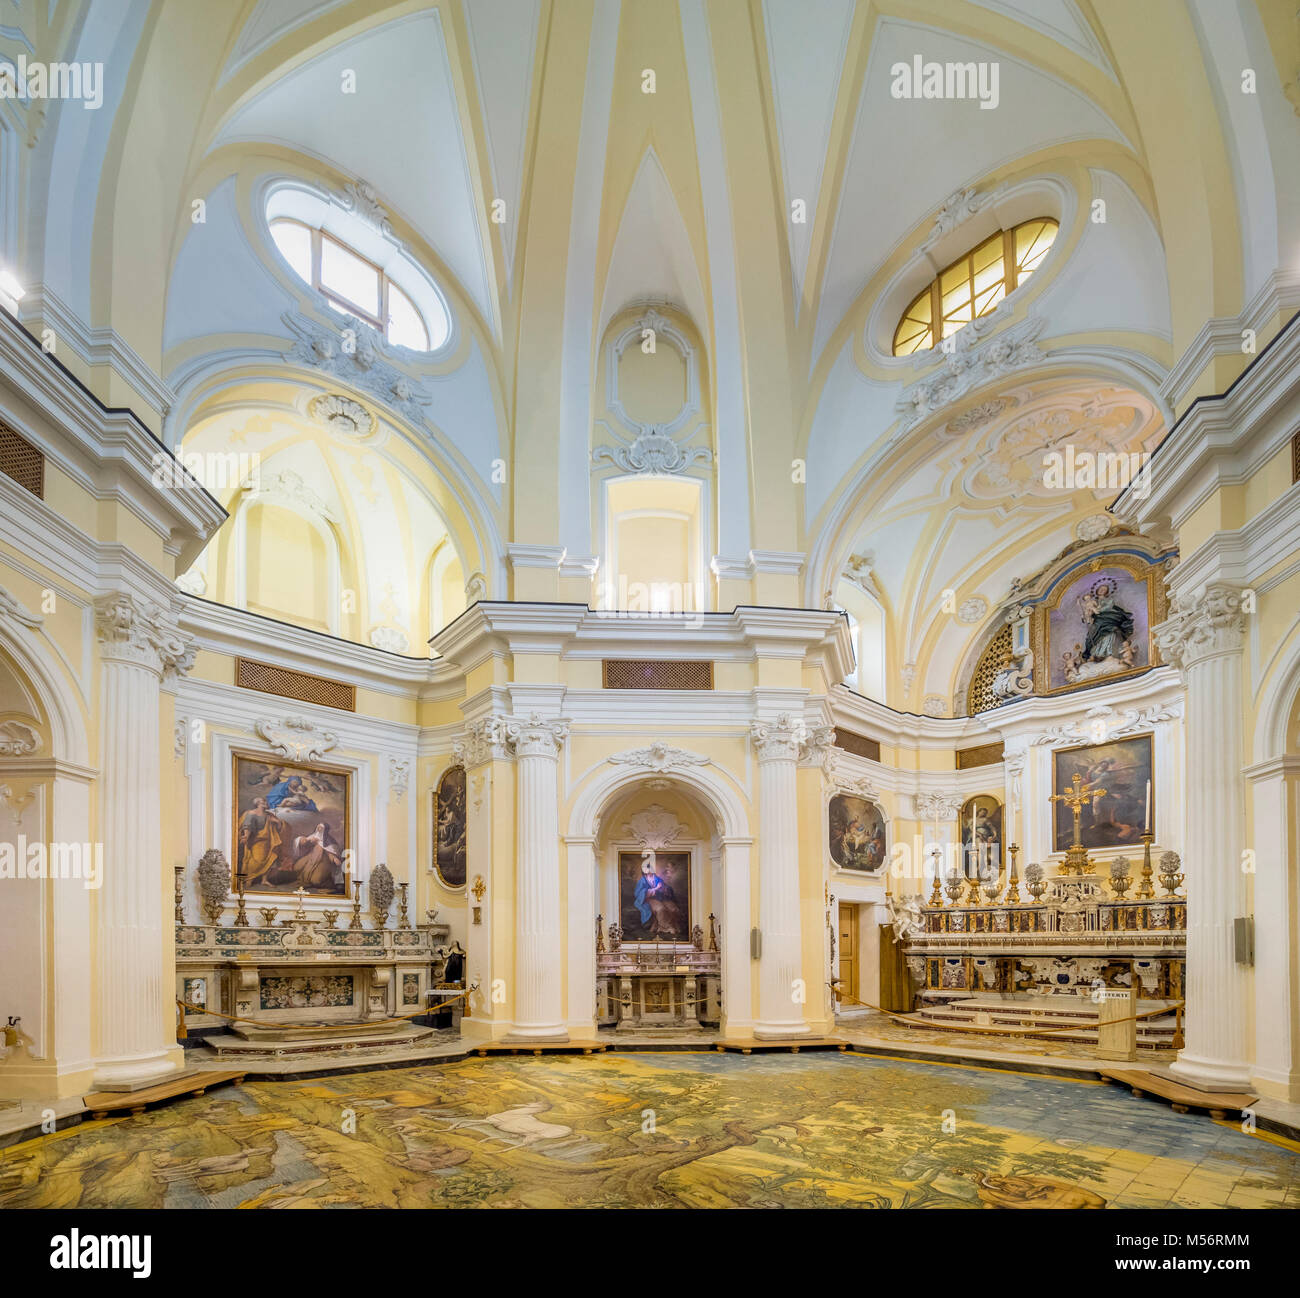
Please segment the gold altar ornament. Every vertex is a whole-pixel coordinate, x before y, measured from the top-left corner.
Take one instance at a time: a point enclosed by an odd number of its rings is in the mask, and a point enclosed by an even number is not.
[[[1084,783],[1079,773],[1072,775],[1072,788],[1068,788],[1060,794],[1050,796],[1050,801],[1063,803],[1072,811],[1074,836],[1061,869],[1062,874],[1084,875],[1092,873],[1093,866],[1081,837],[1081,813],[1084,806],[1106,795],[1106,790]]]

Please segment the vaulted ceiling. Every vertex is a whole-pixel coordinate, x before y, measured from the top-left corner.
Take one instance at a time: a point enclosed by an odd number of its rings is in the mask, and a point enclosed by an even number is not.
[[[1045,494],[1024,480],[1024,467],[1067,428],[1086,445],[1149,448],[1193,391],[1170,380],[1176,363],[1209,320],[1235,318],[1268,284],[1300,275],[1300,126],[1294,105],[1296,35],[1272,0],[739,0],[291,0],[115,6],[26,2],[0,45],[104,62],[104,108],[3,106],[6,139],[33,136],[23,190],[5,217],[5,248],[30,291],[25,317],[72,335],[69,363],[106,399],[133,405],[176,444],[233,390],[265,380],[286,386],[288,407],[332,387],[372,404],[409,448],[404,471],[445,484],[425,491],[448,532],[474,535],[490,594],[510,594],[506,541],[591,553],[589,431],[598,345],[608,321],[634,301],[669,302],[692,319],[707,350],[717,448],[717,552],[728,560],[771,551],[806,556],[783,600],[820,605],[851,555],[868,556],[889,615],[893,662],[921,662],[917,693],[948,694],[977,627],[935,623],[937,597],[948,588],[997,608],[1012,578],[1057,552],[1105,493]],[[259,208],[268,182],[288,178],[336,195],[361,182],[372,187],[394,237],[441,285],[456,324],[449,348],[424,358],[381,351],[370,368],[313,353],[302,329],[331,323],[274,257]],[[887,341],[913,287],[954,247],[1035,204],[1062,221],[1058,244],[1039,274],[959,356],[892,357]],[[896,97],[894,69],[915,60],[998,65],[997,102]],[[1257,93],[1238,94],[1242,66],[1259,69]]]

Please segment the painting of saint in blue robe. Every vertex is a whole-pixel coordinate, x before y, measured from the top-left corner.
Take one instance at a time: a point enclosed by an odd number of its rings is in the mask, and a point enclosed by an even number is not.
[[[685,852],[654,852],[648,849],[643,852],[620,852],[619,857],[620,915],[624,942],[651,941],[667,941],[682,942],[690,940],[690,854]]]
[[[1048,650],[1051,688],[1069,688],[1136,672],[1150,666],[1149,643],[1148,579],[1118,565],[1088,571],[1065,583],[1048,614],[1049,639]]]

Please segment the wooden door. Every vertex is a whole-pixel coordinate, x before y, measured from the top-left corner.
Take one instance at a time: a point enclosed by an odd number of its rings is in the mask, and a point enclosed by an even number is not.
[[[846,1008],[855,1005],[860,994],[859,967],[859,943],[858,906],[840,903],[839,908],[838,949],[839,967],[839,993],[841,1005]]]

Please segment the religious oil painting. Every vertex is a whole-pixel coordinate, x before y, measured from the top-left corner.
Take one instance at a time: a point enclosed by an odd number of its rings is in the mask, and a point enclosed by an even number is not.
[[[619,888],[620,920],[623,942],[664,941],[684,942],[690,940],[690,852],[653,850],[619,852]]]
[[[1145,826],[1154,823],[1153,736],[1145,735],[1092,746],[1053,751],[1054,790],[1059,796],[1072,788],[1073,775],[1081,776],[1081,790],[1087,795],[1080,809],[1081,840],[1088,849],[1140,846]],[[1054,802],[1054,850],[1064,852],[1073,842],[1073,811],[1065,801]]]
[[[1003,807],[998,799],[990,795],[977,795],[967,800],[962,806],[959,823],[966,877],[971,878],[982,878],[980,871],[989,867],[995,873],[1001,869],[1004,854],[1003,841]]]
[[[1139,574],[1122,564],[1107,564],[1103,567],[1089,566],[1089,570],[1064,584],[1057,599],[1048,607],[1047,666],[1050,690],[1068,689],[1141,671],[1150,666],[1149,575]]]
[[[453,766],[444,773],[434,795],[434,840],[435,868],[440,881],[448,888],[460,889],[465,886],[467,876],[466,811],[466,772],[463,766]]]
[[[310,895],[346,899],[352,854],[350,808],[350,773],[344,770],[238,753],[233,756],[234,817],[232,863],[236,887],[241,875],[247,892],[291,895],[301,887]]]
[[[887,855],[886,821],[880,807],[870,799],[848,794],[836,794],[831,798],[828,810],[829,846],[831,856],[836,865],[843,869],[875,873],[884,867]]]

